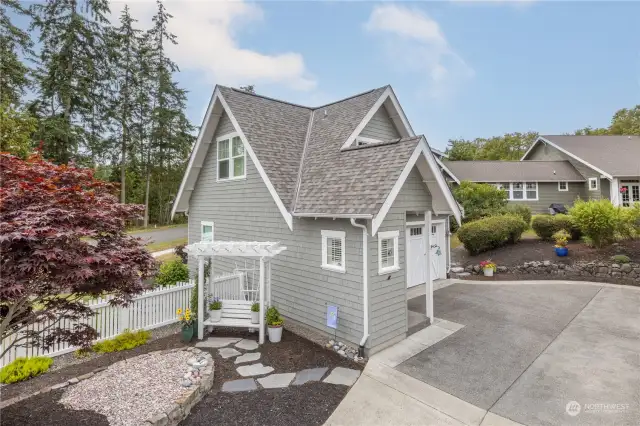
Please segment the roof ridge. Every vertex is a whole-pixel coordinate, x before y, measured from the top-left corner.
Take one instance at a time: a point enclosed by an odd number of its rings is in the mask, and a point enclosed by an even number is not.
[[[358,97],[371,93],[377,90],[384,89],[385,89],[391,86],[390,85],[387,85],[380,87],[369,90],[358,94],[352,95],[342,99],[335,101],[316,107],[315,107],[311,109],[316,110],[332,105],[352,99]]]
[[[304,165],[305,157],[307,149],[308,141],[310,137],[312,129],[314,119],[315,111],[311,110],[309,122],[303,145],[303,149],[300,161],[299,169],[297,177],[296,185],[292,199],[291,212],[295,211],[295,209],[302,180],[302,176]]]
[[[227,86],[219,86],[222,87],[235,91],[235,92],[247,95],[265,99],[285,104],[302,108],[310,110],[313,110],[313,108],[306,106],[287,101],[266,96],[254,93],[249,92],[239,89]]]
[[[556,162],[558,163],[563,162],[570,162],[567,160],[443,160],[441,161],[452,162],[490,162],[513,163],[528,163],[543,162],[547,163]]]

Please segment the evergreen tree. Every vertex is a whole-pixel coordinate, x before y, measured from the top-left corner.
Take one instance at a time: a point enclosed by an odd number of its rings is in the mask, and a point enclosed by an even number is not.
[[[28,66],[21,60],[20,56],[27,59],[32,53],[33,43],[28,33],[13,24],[9,16],[9,10],[16,14],[28,15],[29,12],[23,8],[17,0],[2,0],[0,3],[0,103],[18,105],[24,92],[29,86],[30,82],[29,78],[30,70]]]

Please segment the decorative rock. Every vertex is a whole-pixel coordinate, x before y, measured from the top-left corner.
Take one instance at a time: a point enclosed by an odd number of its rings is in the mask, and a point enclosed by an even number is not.
[[[54,390],[63,388],[69,385],[69,382],[67,381],[62,383],[61,383],[51,386],[51,390],[53,391]]]
[[[346,356],[346,355],[345,351],[341,349],[341,350],[338,351],[338,354],[342,356]]]
[[[462,267],[453,267],[450,269],[452,273],[462,273],[466,270]]]
[[[328,370],[327,366],[322,368],[305,369],[297,373],[295,379],[291,385],[301,385],[313,381],[319,381],[324,375]]]
[[[360,370],[350,369],[345,368],[341,367],[336,367],[331,373],[328,377],[323,380],[324,383],[328,383],[348,386],[352,386],[356,381],[361,374]]]
[[[219,337],[209,337],[208,339],[196,343],[196,348],[221,348],[237,342],[242,339],[238,338]]]
[[[74,377],[75,378],[73,378],[69,380],[69,384],[75,384],[79,382],[79,379]]]
[[[334,345],[333,348],[333,349],[337,351],[341,348],[337,345]]]
[[[329,343],[331,346],[335,345],[335,341],[333,339],[329,341]]]
[[[288,386],[294,378],[296,374],[294,373],[284,373],[280,374],[273,374],[263,378],[257,379],[261,386],[266,389],[273,388],[283,388]]]
[[[149,424],[156,426],[164,426],[168,425],[169,420],[166,414],[165,413],[161,413],[156,415],[146,422]]]
[[[546,268],[547,267],[551,265],[551,262],[549,261],[544,261],[543,264]]]
[[[81,381],[89,378],[93,376],[94,374],[93,372],[89,372],[91,373],[84,374],[80,376],[78,376],[78,379]]]
[[[253,350],[258,349],[258,343],[255,341],[247,339],[243,339],[235,345],[235,347],[241,349],[250,351]]]
[[[328,349],[331,349],[333,347],[331,343],[328,343],[324,346]]]
[[[181,383],[182,386],[185,387],[190,387],[192,385],[192,381],[190,379],[186,378],[184,378]]]
[[[225,359],[236,356],[241,355],[241,352],[240,352],[233,348],[220,348],[218,352],[221,357]],[[203,364],[206,365],[206,364],[207,363]]]
[[[235,364],[239,364],[248,362],[252,362],[256,361],[261,358],[261,354],[258,352],[254,352],[250,353],[247,353],[240,356],[235,359]]]
[[[631,265],[627,264],[623,264],[622,266],[621,264],[621,271],[625,273],[631,272],[632,270],[632,269]]]
[[[245,366],[241,366],[237,368],[237,372],[243,377],[263,375],[273,372],[273,367],[267,366],[263,366],[261,363],[254,364]]]
[[[187,365],[192,366],[197,363],[197,358],[191,358],[187,360]]]
[[[254,379],[241,379],[239,380],[229,381],[224,383],[222,387],[222,392],[240,392],[256,390],[257,386]]]

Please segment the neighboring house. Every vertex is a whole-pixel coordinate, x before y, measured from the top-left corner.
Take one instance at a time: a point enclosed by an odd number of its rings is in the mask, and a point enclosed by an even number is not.
[[[189,220],[189,243],[205,240],[228,241],[279,241],[288,249],[272,260],[271,273],[272,302],[287,318],[333,335],[334,330],[326,326],[327,306],[338,306],[337,338],[357,345],[363,343],[369,353],[404,339],[408,332],[407,309],[407,288],[432,278],[445,278],[449,267],[449,216],[460,222],[460,211],[424,136],[415,135],[391,87],[387,86],[316,108],[301,106],[217,85],[211,99],[172,212],[187,212]],[[243,261],[218,259],[215,264],[215,272],[230,272]],[[432,249],[426,255],[425,244],[432,244]],[[428,255],[433,263],[426,269]],[[431,229],[425,229],[432,218]]]
[[[442,161],[443,172],[448,175],[448,179],[457,183],[463,180],[495,184],[507,190],[509,197],[509,202],[529,205],[534,212],[547,212],[551,203],[560,203],[569,206],[578,198],[585,199],[610,199],[614,205],[628,206],[640,202],[640,136],[539,136],[519,162],[511,161]]]

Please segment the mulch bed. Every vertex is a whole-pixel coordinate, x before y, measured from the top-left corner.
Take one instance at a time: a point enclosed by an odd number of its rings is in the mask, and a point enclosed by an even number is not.
[[[553,246],[553,242],[543,241],[536,239],[524,239],[516,244],[509,245],[488,251],[472,257],[463,247],[458,247],[452,250],[452,257],[454,262],[462,266],[479,263],[484,260],[490,259],[499,266],[517,266],[529,261],[550,261],[568,264],[578,261],[609,261],[611,256],[618,254],[624,254],[630,257],[631,261],[640,263],[640,239],[623,241],[600,249],[590,247],[579,241],[569,241],[569,256],[563,258],[556,256]],[[509,279],[514,279],[512,273]]]
[[[308,383],[304,385],[280,389],[262,389],[250,392],[232,393],[223,393],[219,391],[224,382],[243,378],[236,371],[233,358],[225,360],[218,356],[217,349],[211,351],[215,358],[215,379],[213,388],[207,396],[191,411],[191,415],[180,425],[211,425],[212,423],[230,425],[320,425],[324,423],[347,393],[348,387],[322,383]],[[262,355],[258,362],[274,368],[274,373],[288,373],[316,367],[363,369],[362,366],[284,329],[281,342],[274,344],[267,341],[259,350]],[[222,330],[214,332],[213,336],[230,336],[257,339],[257,333],[239,332]]]

